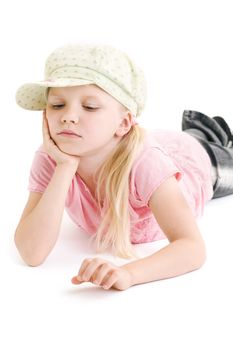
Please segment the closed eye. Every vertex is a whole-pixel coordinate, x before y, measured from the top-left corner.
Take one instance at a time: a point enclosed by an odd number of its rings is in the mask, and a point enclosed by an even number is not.
[[[66,105],[64,104],[52,104],[52,106],[51,104],[52,108],[56,110],[61,109]],[[89,110],[89,111],[93,111],[98,109],[98,107],[87,106],[83,106],[83,108]]]
[[[60,109],[64,107],[66,105],[62,104],[56,104],[51,106],[53,107],[51,108],[56,109]]]
[[[84,108],[88,110],[93,111],[98,109],[98,107],[87,106],[83,106]]]

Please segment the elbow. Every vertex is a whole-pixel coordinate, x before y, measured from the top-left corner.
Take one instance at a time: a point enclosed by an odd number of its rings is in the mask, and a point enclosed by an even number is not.
[[[22,259],[25,263],[27,265],[31,267],[37,267],[43,264],[47,256],[43,256],[37,252],[35,252],[22,246],[18,241],[16,235],[14,239],[15,245]]]
[[[192,252],[194,253],[190,254],[190,257],[192,257],[193,263],[193,270],[196,270],[201,268],[204,264],[206,260],[206,249],[204,241],[201,238],[201,240],[197,242],[193,242]]]
[[[204,264],[206,260],[206,257],[202,257],[204,256],[200,257],[199,256],[196,260],[195,258],[194,265],[194,270],[197,270],[201,268]]]
[[[31,257],[29,258],[23,258],[24,261],[28,266],[33,267],[37,267],[41,265],[42,265],[45,260],[45,258],[43,259],[39,259],[35,257]]]
[[[38,254],[26,254],[25,252],[21,252],[19,251],[21,257],[27,266],[28,265],[30,267],[37,267],[43,264],[46,258],[47,257],[43,257],[36,255]]]

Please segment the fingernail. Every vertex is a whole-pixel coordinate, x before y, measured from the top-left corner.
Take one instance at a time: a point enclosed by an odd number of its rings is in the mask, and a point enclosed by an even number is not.
[[[82,281],[76,276],[75,276],[71,279],[72,283],[77,284],[81,283]]]

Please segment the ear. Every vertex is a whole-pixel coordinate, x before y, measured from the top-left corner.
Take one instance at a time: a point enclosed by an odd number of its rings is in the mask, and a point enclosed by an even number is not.
[[[121,137],[128,133],[131,128],[133,120],[133,114],[129,111],[126,111],[120,121],[120,123],[116,131],[116,136],[121,136]]]

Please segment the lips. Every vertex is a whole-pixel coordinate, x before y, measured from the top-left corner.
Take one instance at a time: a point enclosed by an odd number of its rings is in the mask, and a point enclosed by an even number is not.
[[[60,135],[68,135],[73,136],[71,135],[75,136],[80,137],[82,136],[78,134],[73,131],[69,130],[63,130],[57,134]]]

